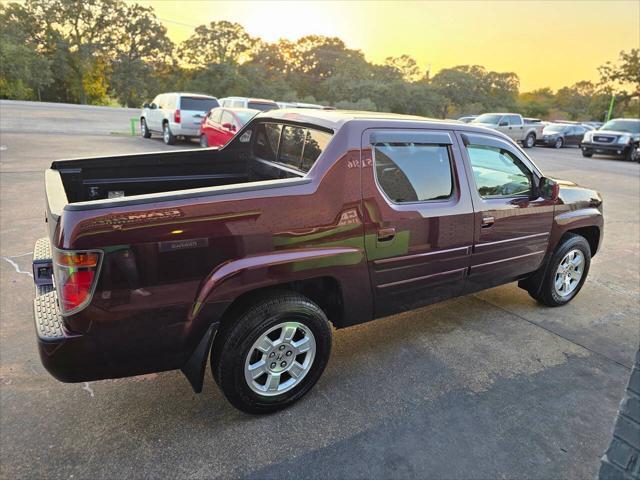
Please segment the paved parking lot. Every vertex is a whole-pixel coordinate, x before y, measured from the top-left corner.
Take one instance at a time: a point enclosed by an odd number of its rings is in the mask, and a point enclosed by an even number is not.
[[[588,281],[579,296],[569,305],[555,310],[539,306],[514,284],[336,332],[332,359],[320,382],[304,400],[280,413],[261,417],[245,415],[231,408],[207,373],[203,395],[195,395],[181,373],[173,372],[85,384],[61,384],[41,367],[35,344],[31,307],[33,294],[29,254],[36,239],[45,235],[43,171],[53,159],[196,147],[195,143],[167,147],[159,140],[125,136],[132,110],[0,102],[0,477],[103,478],[174,477],[213,478],[395,478],[418,477],[445,478],[592,478],[597,472],[600,457],[608,445],[612,424],[639,341],[640,165],[604,158],[583,159],[578,149],[532,149],[529,153],[546,174],[598,188],[604,195],[606,226],[602,250],[594,259]]]

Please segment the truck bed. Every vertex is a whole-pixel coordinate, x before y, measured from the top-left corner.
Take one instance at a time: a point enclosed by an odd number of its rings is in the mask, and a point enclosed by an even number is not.
[[[253,158],[245,152],[214,149],[187,150],[55,161],[45,175],[47,197],[50,214],[59,215],[63,209],[79,204],[71,209],[98,208],[109,205],[109,200],[156,194],[182,192],[203,188],[233,185],[246,187],[250,184],[255,187],[268,186],[270,180],[293,179],[302,177],[276,164]]]

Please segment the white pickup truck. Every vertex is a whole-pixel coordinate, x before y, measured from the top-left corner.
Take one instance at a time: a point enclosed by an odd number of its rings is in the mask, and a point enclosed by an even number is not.
[[[485,113],[475,118],[471,123],[476,125],[488,127],[499,131],[505,134],[515,141],[520,143],[526,148],[530,148],[534,146],[537,139],[542,138],[542,131],[545,126],[541,123],[526,123],[521,115],[510,113]]]

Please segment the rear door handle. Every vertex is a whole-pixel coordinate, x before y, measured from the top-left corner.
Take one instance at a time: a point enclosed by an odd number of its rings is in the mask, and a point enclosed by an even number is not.
[[[495,218],[492,216],[488,216],[482,218],[481,228],[488,228],[492,226],[495,222]]]
[[[379,229],[377,237],[378,241],[389,241],[394,239],[396,234],[396,230],[394,227]]]

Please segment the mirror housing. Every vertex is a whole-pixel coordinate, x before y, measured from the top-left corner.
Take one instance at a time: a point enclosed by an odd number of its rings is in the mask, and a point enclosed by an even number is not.
[[[150,107],[149,103],[145,103],[147,102],[143,103],[142,108],[145,109],[150,108]]]
[[[502,122],[500,122],[498,126],[507,126],[509,125],[508,122],[504,121]]]
[[[235,129],[233,125],[234,124],[228,123],[224,123],[220,126],[223,126],[221,127],[230,131],[233,131]]]
[[[546,177],[542,177],[539,182],[538,191],[540,195],[544,198],[555,202],[558,200],[560,187],[558,183],[554,180]]]

